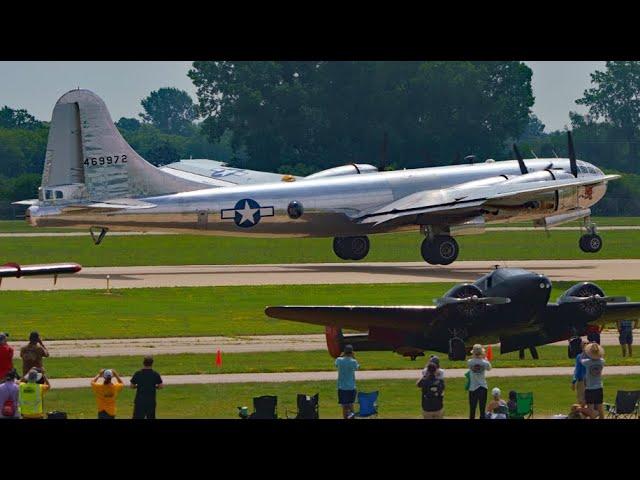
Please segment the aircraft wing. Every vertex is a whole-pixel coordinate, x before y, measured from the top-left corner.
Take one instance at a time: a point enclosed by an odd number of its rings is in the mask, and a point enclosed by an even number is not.
[[[268,317],[326,326],[334,326],[347,329],[365,331],[372,327],[399,329],[405,331],[423,331],[442,318],[446,307],[428,306],[274,306],[265,308],[265,312]]]
[[[640,319],[640,302],[610,302],[606,304],[604,313],[593,323],[604,324],[614,323],[621,320],[631,320]]]
[[[82,268],[79,264],[73,263],[47,264],[37,265],[27,265],[21,266],[15,263],[8,263],[4,265],[0,265],[0,278],[15,277],[17,278],[25,276],[50,275],[64,274],[67,273],[77,273]]]
[[[532,195],[556,190],[565,187],[591,185],[619,178],[619,175],[607,175],[603,177],[584,179],[567,179],[503,185],[499,184],[487,186],[455,186],[444,189],[419,192],[409,195],[384,206],[363,212],[355,219],[360,223],[369,223],[380,224],[401,217],[426,213],[446,213],[456,210],[475,208],[482,206],[489,206],[494,202],[508,200],[525,202],[531,199]]]
[[[206,159],[190,159],[188,160],[182,160],[161,167],[159,169],[175,176],[202,183],[211,187],[220,187],[240,185],[248,185],[283,181],[283,177],[287,177],[287,181],[298,178],[276,173],[264,172],[238,168],[230,167],[223,162]]]

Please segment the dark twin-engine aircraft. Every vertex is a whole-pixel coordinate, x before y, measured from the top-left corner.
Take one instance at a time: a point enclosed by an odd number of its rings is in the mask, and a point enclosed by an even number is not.
[[[592,282],[578,283],[563,293],[555,303],[548,303],[552,284],[548,277],[518,268],[497,268],[472,283],[456,285],[441,298],[434,300],[435,305],[419,306],[270,306],[264,312],[274,318],[324,325],[329,353],[335,357],[340,354],[345,344],[351,344],[356,351],[390,350],[414,359],[426,350],[447,353],[451,360],[464,360],[471,345],[475,343],[490,344],[500,342],[500,352],[505,353],[573,338],[585,334],[589,324],[605,324],[619,320],[640,317],[640,302],[627,302],[627,297],[607,297],[602,289]],[[363,334],[343,334],[342,329],[367,332]],[[576,356],[575,348],[570,348],[570,356]]]

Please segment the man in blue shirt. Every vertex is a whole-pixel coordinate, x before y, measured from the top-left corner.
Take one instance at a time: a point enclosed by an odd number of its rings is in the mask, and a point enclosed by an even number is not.
[[[348,419],[353,418],[354,414],[353,410],[353,406],[356,396],[355,371],[359,369],[359,365],[354,356],[352,345],[345,345],[343,354],[335,360],[335,365],[338,371],[338,379],[337,383],[338,391],[338,403],[342,406],[344,419]]]
[[[584,349],[588,342],[587,340],[583,339],[581,341],[581,348],[582,352],[576,356],[576,360],[572,382],[572,390],[576,391],[577,402],[582,406],[586,405],[585,404],[585,384],[584,380],[585,378],[586,370],[585,366],[581,363],[581,359],[584,358]]]
[[[628,350],[628,357],[632,357],[633,330],[634,328],[638,328],[638,319],[635,320],[624,320],[618,321],[619,342],[621,346],[622,350],[622,356],[625,357]]]

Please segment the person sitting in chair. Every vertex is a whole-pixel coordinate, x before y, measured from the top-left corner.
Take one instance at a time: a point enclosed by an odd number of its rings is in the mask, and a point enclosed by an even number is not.
[[[509,410],[507,404],[501,397],[501,390],[496,387],[492,389],[492,400],[487,404],[486,418],[493,419],[507,419],[507,414]]]

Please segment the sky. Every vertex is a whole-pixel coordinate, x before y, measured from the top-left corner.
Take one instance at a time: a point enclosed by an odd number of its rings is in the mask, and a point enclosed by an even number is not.
[[[8,105],[12,108],[25,108],[39,120],[50,120],[53,107],[58,98],[67,91],[78,87],[92,90],[104,100],[115,122],[122,117],[137,117],[141,110],[140,101],[152,91],[162,87],[175,87],[187,91],[196,101],[196,91],[187,74],[192,62],[155,61],[151,62],[128,61],[64,62],[28,62],[0,61],[0,106]],[[590,74],[597,69],[603,69],[605,62],[587,61],[531,61],[526,63],[533,69],[532,88],[536,100],[532,110],[546,127],[545,132],[560,129],[569,124],[569,111],[585,112],[584,108],[574,103],[590,85]]]

